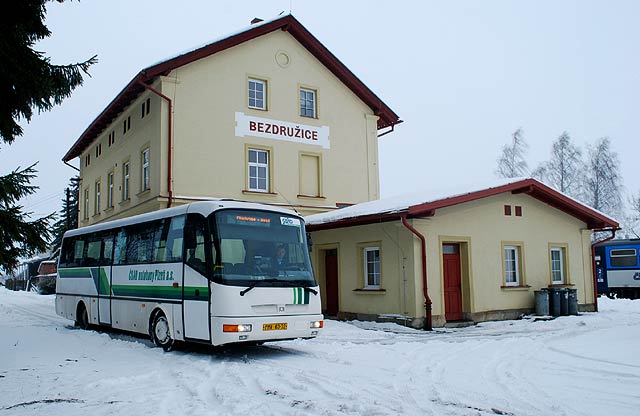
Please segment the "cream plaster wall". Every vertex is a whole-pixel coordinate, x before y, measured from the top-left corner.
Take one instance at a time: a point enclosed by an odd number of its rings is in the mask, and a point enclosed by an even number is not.
[[[289,34],[283,31],[277,31],[174,70],[162,83],[163,92],[174,99],[174,195],[179,196],[214,196],[297,206],[302,213],[323,211],[339,202],[354,203],[377,199],[379,194],[376,115]],[[242,112],[246,115],[307,125],[330,127],[330,149],[308,144],[247,136],[243,138],[235,136],[235,112]],[[271,152],[273,165],[272,194],[247,193],[247,162],[245,158],[246,147],[251,146],[267,147]],[[301,152],[321,155],[322,198],[299,197],[299,160]],[[268,102],[266,111],[249,109],[247,103],[247,81],[249,77],[267,80]],[[302,85],[317,90],[317,119],[299,116],[299,89]],[[277,53],[285,51],[291,62],[286,68],[279,66],[275,58]],[[176,82],[167,82],[172,77]]]
[[[161,108],[163,108],[161,101],[156,95],[145,92],[139,97],[105,129],[91,146],[83,152],[80,158],[80,183],[79,226],[85,226],[95,223],[132,215],[147,211],[149,200],[157,200],[159,195],[166,195],[166,181],[161,181],[162,164],[161,153],[163,138],[166,144],[166,134],[162,138],[161,131],[166,131],[166,126],[162,129],[163,120]],[[146,147],[150,148],[150,190],[141,193],[141,152]],[[130,200],[123,200],[123,164],[128,160],[130,164]],[[109,172],[114,172],[114,187],[113,208],[108,207],[108,191],[107,176]],[[101,183],[101,197],[99,213],[95,215],[95,183],[99,179]],[[89,189],[89,220],[84,219],[84,189]],[[150,112],[142,119],[141,114],[142,103],[150,98]],[[123,135],[123,121],[131,117],[131,129]],[[108,135],[115,131],[115,143],[108,146]],[[102,144],[102,154],[96,158],[96,148],[98,144]],[[88,153],[91,158],[89,166],[85,166],[85,157]],[[156,208],[158,204],[150,204]],[[146,209],[140,211],[141,206]]]
[[[358,203],[379,198],[377,130],[377,116],[311,54],[286,32],[276,31],[184,66],[157,80],[153,86],[173,100],[173,146],[172,169],[174,204],[188,203],[197,198],[222,197],[272,204],[292,206],[304,215],[335,208],[336,203]],[[131,215],[143,209],[158,209],[166,206],[168,194],[168,103],[150,91],[146,91],[124,110],[81,156],[80,226]],[[235,136],[235,112],[243,112],[247,115],[305,125],[330,127],[330,148],[248,136],[241,138]],[[246,150],[249,145],[270,149],[272,165],[271,193],[247,192],[247,169]],[[321,198],[300,197],[299,162],[301,153],[318,155],[321,162]],[[249,109],[247,105],[247,77],[265,79],[268,85],[268,111]],[[317,91],[317,118],[300,117],[299,112],[299,87],[311,88]],[[140,152],[147,144],[151,150],[151,190],[140,194],[141,172]],[[131,199],[122,202],[122,162],[128,159],[131,164]],[[107,209],[106,176],[112,169],[114,173],[115,191],[113,209]],[[100,213],[94,216],[95,180],[101,180],[102,195]],[[83,220],[84,190],[90,189],[89,220]],[[285,52],[290,58],[290,64],[283,68],[275,61],[276,53]],[[151,113],[141,119],[141,105],[149,96],[151,100]],[[131,115],[131,130],[123,136],[122,122]],[[107,136],[115,130],[116,142],[109,148]],[[102,155],[95,159],[95,146],[102,142]],[[84,167],[84,157],[91,153],[91,165]]]
[[[420,316],[421,312],[417,311],[417,304],[421,309],[424,302],[416,303],[414,293],[421,292],[422,285],[420,279],[420,265],[416,270],[413,260],[415,247],[412,234],[399,221],[379,224],[313,232],[312,264],[320,286],[324,307],[326,307],[325,272],[323,250],[338,248],[339,309],[341,312],[371,314],[402,314],[406,313],[410,316]],[[364,286],[364,270],[362,250],[366,246],[379,246],[381,251],[381,274],[380,291],[372,291],[362,290]]]
[[[462,255],[463,281],[463,312],[478,313],[534,308],[534,291],[551,284],[549,243],[567,245],[567,282],[578,290],[579,304],[593,304],[593,289],[591,271],[590,232],[581,221],[524,194],[514,195],[509,193],[437,210],[435,217],[409,220],[427,239],[427,261],[428,289],[432,302],[434,321],[444,322],[444,296],[442,262],[442,243],[457,242],[463,245]],[[321,254],[324,245],[339,245],[340,311],[367,314],[409,313],[413,317],[424,317],[424,302],[422,287],[420,241],[398,222],[367,225],[314,232],[314,266],[322,286],[324,275]],[[363,277],[357,268],[360,261],[357,245],[368,241],[382,241],[381,264],[383,275],[381,287],[387,291],[383,294],[361,294],[353,290],[362,286]],[[504,288],[502,242],[518,241],[523,243],[523,264],[521,280],[529,287]],[[511,205],[515,215],[515,206],[522,206],[523,217],[504,216],[504,205]],[[402,265],[404,263],[407,282],[406,308],[404,304]]]

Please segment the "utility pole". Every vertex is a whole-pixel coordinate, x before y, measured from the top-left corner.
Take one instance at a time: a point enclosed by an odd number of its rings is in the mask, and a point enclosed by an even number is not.
[[[67,230],[70,229],[70,189],[68,188],[66,188],[66,226]]]

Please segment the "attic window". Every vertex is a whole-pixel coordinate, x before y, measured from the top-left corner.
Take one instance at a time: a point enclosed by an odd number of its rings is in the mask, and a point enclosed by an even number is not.
[[[510,205],[504,205],[504,215],[507,216],[511,216],[512,214],[512,210]]]
[[[123,121],[123,134],[126,134],[131,128],[131,117],[129,116],[124,120]]]
[[[522,207],[520,206],[515,206],[515,216],[521,217],[522,215]]]
[[[266,103],[267,85],[266,81],[250,78],[248,80],[248,107],[253,109],[266,110],[267,108]]]
[[[108,145],[109,147],[113,144],[115,143],[115,131],[113,131],[109,134],[108,139]]]

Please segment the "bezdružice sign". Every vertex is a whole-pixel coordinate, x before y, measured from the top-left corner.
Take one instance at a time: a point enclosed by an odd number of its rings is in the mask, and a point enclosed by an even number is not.
[[[248,116],[241,112],[235,112],[235,119],[236,123],[235,134],[238,137],[252,136],[315,145],[320,146],[326,149],[330,149],[329,134],[330,130],[328,126],[324,126],[318,127],[256,117]]]

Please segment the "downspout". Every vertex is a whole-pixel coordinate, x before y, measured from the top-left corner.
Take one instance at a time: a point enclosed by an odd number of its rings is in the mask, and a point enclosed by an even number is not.
[[[63,160],[63,163],[68,166],[77,171],[80,172],[80,169],[75,167],[76,166],[71,165],[66,161]]]
[[[427,271],[426,248],[426,240],[424,236],[408,223],[406,213],[401,218],[403,225],[421,240],[421,257],[422,267],[423,289],[423,293],[425,300],[425,315],[426,313],[424,329],[430,331],[432,330],[432,303],[427,291]]]
[[[591,246],[592,264],[593,283],[595,312],[598,312],[598,304],[597,299],[598,295],[597,288],[596,265],[595,260],[595,247],[604,243],[614,238],[617,230],[616,228],[611,228],[613,229],[595,230],[593,231],[609,231],[613,234],[607,238],[592,244]]]
[[[172,110],[172,100],[167,96],[163,94],[159,91],[141,81],[137,82],[146,89],[154,93],[162,98],[167,101],[168,105],[168,153],[167,151],[168,159],[168,170],[167,179],[168,199],[168,203],[167,208],[170,208],[172,204],[173,193],[172,186],[172,148],[173,144],[172,129],[172,119],[173,115]]]

